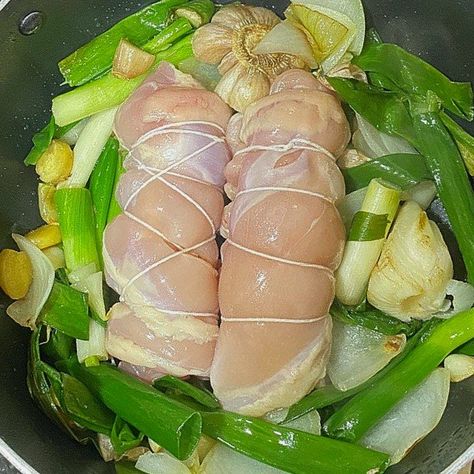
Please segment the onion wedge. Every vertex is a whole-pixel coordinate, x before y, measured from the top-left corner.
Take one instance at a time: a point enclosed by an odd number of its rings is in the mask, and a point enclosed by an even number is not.
[[[272,28],[262,39],[253,50],[254,53],[259,54],[284,53],[300,57],[312,69],[317,67],[317,63],[315,59],[310,45],[306,36],[302,31],[287,20],[285,20]]]
[[[116,49],[112,67],[112,74],[120,78],[131,79],[139,76],[145,73],[151,67],[155,60],[155,56],[135,46],[125,39],[121,39]]]
[[[327,371],[333,385],[338,389],[344,391],[355,387],[365,382],[386,365],[403,350],[406,342],[405,335],[388,336],[361,326],[345,324],[334,319],[333,332],[333,343]]]
[[[32,267],[32,282],[28,292],[24,298],[13,303],[7,308],[7,313],[14,321],[23,326],[35,329],[36,325],[36,321],[51,291],[54,281],[54,267],[46,255],[28,239],[18,234],[13,234],[12,237],[20,249],[26,253],[30,259]]]
[[[449,371],[438,367],[424,381],[404,398],[390,411],[360,440],[359,444],[372,449],[389,454],[391,459],[391,464],[397,464],[415,444],[433,430],[440,420],[446,407],[450,388]]]

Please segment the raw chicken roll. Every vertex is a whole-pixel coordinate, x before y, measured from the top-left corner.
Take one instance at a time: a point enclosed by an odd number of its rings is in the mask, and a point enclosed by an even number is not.
[[[108,352],[142,373],[146,373],[148,378],[164,373],[184,376],[190,374],[208,377],[214,352],[218,328],[217,272],[218,252],[214,234],[220,225],[223,208],[224,167],[231,157],[225,141],[225,128],[232,112],[217,95],[206,90],[190,76],[181,73],[168,63],[162,63],[119,109],[115,124],[116,135],[128,153],[125,162],[126,171],[120,180],[116,196],[123,212],[106,228],[104,243],[104,261],[107,283],[120,295],[120,301],[111,310],[106,343]]]
[[[222,267],[219,286],[219,299],[222,321],[211,373],[211,383],[215,393],[226,409],[245,414],[260,416],[271,410],[289,406],[303,397],[324,375],[330,348],[332,323],[328,311],[334,297],[334,272],[341,260],[346,232],[334,203],[344,196],[344,181],[335,161],[347,146],[350,136],[349,126],[338,99],[308,72],[292,70],[280,75],[273,84],[270,95],[254,103],[242,114],[235,115],[229,123],[227,135],[235,156],[226,169],[226,192],[233,201],[226,209],[222,232],[229,237],[222,248]]]

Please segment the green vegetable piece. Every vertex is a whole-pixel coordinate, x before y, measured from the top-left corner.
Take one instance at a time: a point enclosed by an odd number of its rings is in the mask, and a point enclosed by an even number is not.
[[[40,131],[35,134],[32,139],[33,146],[24,161],[24,165],[35,165],[41,156],[49,146],[54,138],[60,138],[69,130],[76,125],[77,122],[72,123],[64,127],[57,127],[55,123],[54,116],[51,116],[47,125]]]
[[[142,46],[143,50],[149,53],[154,54],[164,50],[181,38],[192,31],[193,27],[189,21],[185,18],[177,18],[168,26]]]
[[[209,436],[222,442],[233,449],[241,453],[282,470],[293,473],[312,473],[325,474],[344,473],[359,474],[370,472],[383,472],[388,465],[388,455],[354,445],[269,423],[260,419],[223,411],[216,412],[203,412],[203,432]]]
[[[460,347],[456,352],[462,354],[473,356],[474,356],[474,339],[473,339]]]
[[[474,137],[469,134],[458,124],[446,114],[441,112],[441,118],[444,124],[451,134],[458,147],[460,153],[462,157],[470,175],[474,177]]]
[[[128,423],[163,447],[180,460],[187,459],[195,449],[200,438],[202,421],[199,413],[165,396],[161,392],[108,364],[87,368],[78,363],[77,360],[69,360],[66,367],[68,372],[84,383],[107,407]]]
[[[191,0],[190,2],[176,9],[176,16],[186,18],[191,23],[193,27],[198,28],[203,25],[209,22],[213,15],[215,11],[215,4],[210,0]]]
[[[103,234],[106,224],[111,200],[114,189],[115,175],[118,164],[119,154],[118,152],[119,144],[117,139],[111,137],[107,142],[92,173],[89,184],[89,188],[95,215],[96,235],[96,240],[98,244],[98,250],[101,257]]]
[[[387,335],[392,335],[405,334],[408,338],[421,328],[420,320],[413,320],[410,322],[404,322],[385,313],[369,305],[365,305],[361,308],[355,308],[342,305],[339,301],[335,300],[332,305],[330,310],[330,314],[344,323],[354,325],[358,325],[378,332]]]
[[[472,120],[474,117],[472,88],[470,83],[463,83],[453,82],[435,68],[418,57],[409,53],[397,45],[384,43],[376,44],[367,44],[360,56],[354,58],[354,63],[365,71],[375,73],[384,76],[394,83],[398,89],[402,90],[409,94],[413,94],[425,97],[431,91],[436,94],[444,106],[453,113],[468,120]]]
[[[354,216],[351,226],[348,238],[349,241],[371,241],[385,238],[386,229],[389,222],[388,214],[375,214],[370,212],[358,211]]]
[[[88,441],[95,441],[95,434],[88,430],[76,424],[64,410],[60,404],[60,399],[62,395],[61,380],[60,373],[42,361],[41,357],[40,348],[41,336],[44,331],[45,326],[39,326],[32,334],[29,351],[28,361],[27,384],[31,397],[35,400],[46,415],[70,436],[75,440],[81,443],[85,443]]]
[[[123,454],[129,450],[134,448],[140,445],[144,437],[143,433],[136,433],[134,429],[132,428],[118,416],[116,416],[113,425],[112,431],[110,436],[111,442],[115,452],[119,455]]]
[[[50,334],[47,342],[42,345],[42,349],[43,353],[48,361],[53,365],[58,361],[68,359],[72,354],[74,349],[73,348],[74,338],[65,334],[62,332],[53,328],[54,329],[50,329]]]
[[[49,296],[39,315],[39,320],[43,323],[53,327],[63,332],[67,335],[78,339],[87,340],[89,336],[89,323],[87,295],[71,287],[55,281]]]
[[[111,200],[107,217],[107,223],[112,222],[122,211],[122,210],[116,198],[116,194],[118,185],[120,180],[120,177],[124,174],[125,170],[123,166],[124,159],[123,155],[119,153],[114,179],[113,190],[111,197]]]
[[[115,416],[103,403],[96,399],[85,385],[75,378],[67,374],[61,373],[62,387],[62,404],[65,410],[72,419],[78,424],[95,432],[105,434],[110,436],[114,423]]]
[[[346,192],[349,193],[367,186],[373,178],[380,178],[393,184],[398,186],[402,189],[406,189],[420,182],[433,179],[424,159],[420,154],[395,154],[383,156],[354,167],[342,169],[346,185]]]
[[[365,118],[380,131],[392,135],[398,135],[412,143],[415,139],[412,121],[409,111],[407,98],[395,92],[388,91],[384,91],[379,88],[357,80],[329,77],[327,80],[345,102],[346,102],[358,113]]]
[[[331,385],[324,386],[316,389],[301,400],[290,407],[285,421],[291,421],[304,415],[316,409],[321,409],[343,401],[352,397],[358,393],[368,388],[382,378],[398,365],[414,348],[421,339],[422,335],[426,333],[431,324],[424,325],[415,335],[407,340],[404,350],[394,358],[381,370],[368,380],[360,385],[351,389],[344,391],[339,390]]]
[[[468,275],[467,279],[469,283],[474,284],[474,235],[470,223],[474,223],[474,192],[463,162],[455,143],[446,129],[438,114],[432,113],[425,113],[413,117],[414,127],[416,138],[414,144],[417,148],[426,158],[426,162],[434,178],[438,190],[438,194],[445,208],[464,261]]]
[[[159,379],[155,380],[153,385],[160,390],[166,390],[168,389],[175,390],[193,399],[205,407],[213,409],[217,409],[221,407],[220,403],[213,393],[203,388],[199,388],[185,381],[170,375],[167,375]]]
[[[114,76],[111,72],[104,76],[75,89],[55,97],[52,102],[52,109],[56,122],[62,125],[66,125],[119,105],[127,99],[131,94],[144,80],[148,73],[132,79],[122,79]],[[192,48],[191,39],[192,35],[188,35],[166,50],[159,52],[156,56],[156,64],[162,61],[167,61],[175,65],[192,55]]]
[[[70,283],[68,278],[67,273],[65,268],[60,268],[55,271],[55,279],[60,283],[67,285]]]
[[[470,310],[459,313],[451,318],[443,321],[436,325],[428,335],[394,368],[383,377],[378,379],[367,388],[356,395],[330,417],[324,425],[324,431],[332,437],[352,442],[356,442],[394,406],[408,393],[420,383],[454,350],[474,337],[474,310]]]
[[[166,0],[150,5],[122,20],[105,32],[97,36],[92,40],[59,62],[58,66],[63,77],[70,86],[79,86],[105,73],[111,67],[116,48],[122,38],[126,38],[132,43],[138,46],[142,45],[166,25],[174,8],[183,4],[187,0]]]
[[[62,238],[66,264],[69,271],[73,271],[79,268],[92,263],[96,265],[98,271],[101,267],[97,249],[95,219],[91,196],[89,190],[84,188],[60,188],[55,193],[55,199]]]

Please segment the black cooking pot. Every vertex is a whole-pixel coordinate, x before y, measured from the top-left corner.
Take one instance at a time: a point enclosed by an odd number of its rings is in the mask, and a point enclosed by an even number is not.
[[[32,134],[44,125],[49,116],[51,97],[59,93],[62,80],[56,66],[57,61],[123,17],[150,1],[89,0],[0,0],[0,248],[14,245],[9,237],[12,232],[22,233],[40,224],[36,197],[37,179],[33,169],[26,169],[22,162],[29,149]],[[103,463],[93,448],[80,446],[72,441],[45,417],[29,397],[26,386],[26,360],[29,332],[14,323],[3,313],[9,301],[0,294],[0,438],[33,468],[42,473],[113,473],[113,466]],[[469,81],[474,74],[474,0],[364,0],[368,22],[376,27],[385,41],[398,43],[414,53],[419,54],[455,80]],[[457,472],[453,462],[460,457],[467,458],[467,450],[474,447],[474,377],[462,383],[452,384],[448,407],[437,429],[415,447],[403,462],[390,469],[390,473],[439,473],[452,464],[446,472]],[[440,222],[451,247],[456,250],[441,208],[436,206],[432,211]],[[252,3],[273,7],[279,13],[287,6],[287,0],[268,2],[258,0]],[[457,274],[463,273],[462,262],[456,258]],[[31,14],[19,29],[20,24],[27,14],[38,11],[39,15]],[[7,449],[0,440],[0,453]]]

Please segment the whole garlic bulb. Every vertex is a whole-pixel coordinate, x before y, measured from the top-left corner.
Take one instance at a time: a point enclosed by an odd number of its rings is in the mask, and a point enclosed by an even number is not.
[[[219,71],[222,77],[214,90],[226,103],[239,112],[243,111],[247,106],[268,94],[272,80],[287,69],[305,67],[304,61],[296,56],[283,53],[256,54],[252,51],[261,40],[280,20],[276,14],[265,8],[235,4],[221,8],[213,17],[210,23],[198,28],[193,37],[193,49],[195,57],[200,61],[211,64],[218,64]]]
[[[369,279],[367,298],[372,305],[385,312],[402,320],[407,320],[411,318],[425,319],[442,309],[444,303],[447,286],[453,275],[453,265],[448,249],[436,224],[428,219],[427,215],[419,205],[413,201],[408,201],[401,209],[384,246],[379,260]]]

